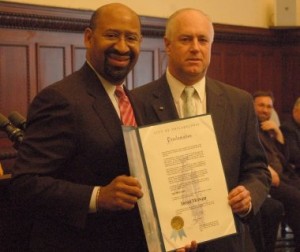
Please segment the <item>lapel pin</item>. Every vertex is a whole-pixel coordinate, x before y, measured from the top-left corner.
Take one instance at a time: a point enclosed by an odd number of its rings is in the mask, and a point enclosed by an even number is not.
[[[163,111],[164,109],[163,105],[162,107],[161,105],[159,108],[160,111]]]

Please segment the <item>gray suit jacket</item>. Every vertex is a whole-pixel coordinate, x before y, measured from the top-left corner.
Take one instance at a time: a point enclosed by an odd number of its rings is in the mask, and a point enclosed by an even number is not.
[[[207,112],[212,115],[215,131],[229,191],[238,185],[244,185],[251,193],[253,213],[256,213],[267,196],[270,186],[270,174],[267,168],[267,162],[261,145],[258,138],[258,128],[251,95],[244,91],[209,78],[207,78],[206,88],[207,102]],[[133,90],[132,94],[138,103],[142,113],[144,123],[149,124],[177,119],[179,118],[176,110],[168,83],[164,74],[161,78],[149,84]],[[221,249],[216,251],[246,251],[242,244],[244,228],[239,218],[236,218],[237,225],[241,239],[238,236],[234,237],[221,239],[207,244],[208,248],[206,251],[215,251],[214,249]]]
[[[11,189],[13,199],[18,205],[35,212],[31,237],[31,249],[39,251],[144,251],[144,235],[137,207],[133,211],[115,212],[104,212],[96,214],[88,214],[89,202],[94,185],[106,185],[119,175],[129,175],[128,163],[122,133],[120,120],[108,96],[96,75],[86,63],[81,69],[62,80],[42,90],[35,98],[30,107],[28,115],[27,126],[23,143],[19,147],[18,156],[13,171],[13,177]]]

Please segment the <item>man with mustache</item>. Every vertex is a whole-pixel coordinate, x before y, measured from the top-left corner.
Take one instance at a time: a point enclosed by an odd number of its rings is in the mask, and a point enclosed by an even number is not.
[[[132,91],[135,98],[139,100],[144,122],[149,124],[182,118],[189,116],[209,113],[212,117],[229,192],[228,197],[228,203],[234,212],[238,234],[208,242],[199,246],[201,251],[212,252],[216,251],[247,252],[254,251],[253,247],[247,246],[247,240],[250,239],[247,226],[242,223],[248,219],[257,212],[267,196],[270,185],[270,174],[267,169],[266,159],[258,137],[257,123],[253,107],[251,94],[207,77],[206,75],[210,62],[212,45],[214,37],[214,31],[212,22],[208,16],[199,10],[186,8],[178,11],[171,15],[167,22],[164,40],[168,61],[167,71],[160,79]],[[194,109],[187,109],[186,102],[188,98],[185,90],[192,90],[191,100],[188,107]]]
[[[30,210],[35,213],[30,239],[30,251],[57,251],[68,252],[97,251],[114,252],[119,251],[142,252],[147,250],[143,229],[136,202],[144,195],[138,179],[130,176],[121,127],[121,124],[135,125],[141,122],[137,113],[133,116],[128,100],[121,90],[127,92],[123,86],[124,80],[137,61],[142,38],[140,20],[136,13],[125,5],[115,3],[103,6],[96,10],[90,19],[90,26],[84,31],[84,41],[86,48],[86,62],[80,70],[41,91],[35,98],[30,106],[24,140],[18,151],[18,156],[14,167],[11,190],[13,202]],[[123,116],[124,106],[118,105],[121,100],[126,103],[126,108],[131,118]],[[191,250],[195,250],[196,246],[193,242]],[[186,250],[190,249],[188,244]]]

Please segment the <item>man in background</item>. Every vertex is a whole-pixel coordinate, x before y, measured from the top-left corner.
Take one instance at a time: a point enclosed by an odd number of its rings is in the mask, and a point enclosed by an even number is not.
[[[300,96],[296,101],[293,108],[292,113],[292,117],[288,120],[283,122],[283,123],[280,128],[281,128],[283,134],[285,139],[285,146],[287,150],[286,150],[288,157],[288,161],[294,168],[297,174],[300,175]]]
[[[200,251],[218,251],[247,252],[254,251],[253,246],[248,246],[248,227],[242,223],[257,212],[268,194],[270,183],[270,176],[266,163],[266,159],[258,138],[257,125],[251,95],[246,92],[206,77],[206,73],[210,62],[212,45],[214,37],[214,30],[210,18],[200,10],[192,9],[183,9],[174,13],[168,20],[164,39],[166,51],[168,56],[168,65],[166,73],[159,79],[154,82],[133,90],[132,93],[139,102],[144,122],[148,124],[177,119],[190,116],[209,113],[212,117],[229,192],[228,202],[234,213],[238,231],[237,235],[222,238],[200,245]],[[192,93],[189,99],[192,109],[186,109],[187,94],[189,89]]]
[[[270,194],[273,198],[279,201],[283,204],[285,213],[285,218],[289,226],[293,230],[295,245],[295,251],[300,252],[300,179],[288,162],[284,154],[284,137],[278,125],[270,119],[273,106],[273,93],[266,91],[258,91],[253,94],[254,106],[258,120],[260,124],[259,136],[266,153],[268,161],[268,167],[271,173],[272,179],[272,184]]]

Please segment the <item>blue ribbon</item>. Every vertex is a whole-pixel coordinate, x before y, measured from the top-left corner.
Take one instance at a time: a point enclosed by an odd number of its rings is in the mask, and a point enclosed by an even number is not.
[[[184,238],[183,237],[183,236],[187,237],[183,229],[178,230],[178,231],[173,229],[171,237],[171,239],[173,238],[176,242],[177,237],[179,236],[180,239]]]

